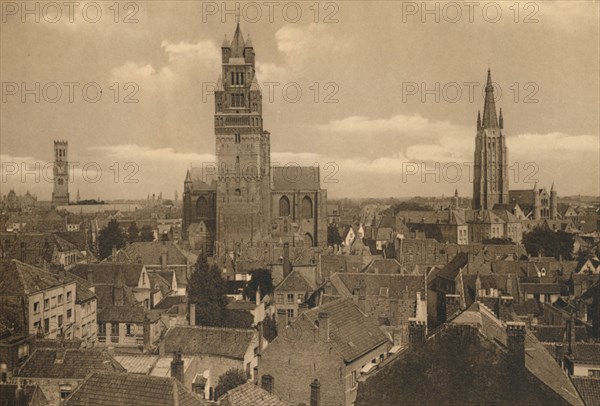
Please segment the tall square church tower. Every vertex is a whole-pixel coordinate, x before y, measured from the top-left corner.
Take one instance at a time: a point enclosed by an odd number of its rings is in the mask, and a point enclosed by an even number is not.
[[[472,209],[493,209],[496,204],[509,204],[507,161],[508,163],[507,149],[503,132],[503,123],[502,108],[497,118],[495,105],[494,92],[490,71],[488,68],[485,96],[483,119],[478,111],[476,143],[474,158],[474,172]]]

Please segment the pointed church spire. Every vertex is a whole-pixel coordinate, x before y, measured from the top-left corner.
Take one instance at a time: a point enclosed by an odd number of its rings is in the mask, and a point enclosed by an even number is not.
[[[240,28],[239,22],[238,21],[236,28],[233,39],[231,43],[231,56],[234,57],[241,57],[243,56],[243,52],[245,45],[243,35]]]
[[[230,47],[230,43],[228,39],[227,40],[227,36],[225,33],[224,39],[222,44],[222,48],[228,48]]]
[[[554,191],[554,186],[555,188],[554,183],[553,181],[552,183],[550,192],[551,190],[551,192]]]
[[[480,110],[478,110],[477,123],[477,129],[479,130],[481,127],[481,114]]]
[[[503,119],[502,108],[500,108],[499,113],[499,128],[502,129],[503,129]]]
[[[487,77],[487,81],[485,89],[485,97],[483,117],[482,128],[497,128],[498,126],[494,96],[494,91],[491,76],[491,71],[488,67]]]

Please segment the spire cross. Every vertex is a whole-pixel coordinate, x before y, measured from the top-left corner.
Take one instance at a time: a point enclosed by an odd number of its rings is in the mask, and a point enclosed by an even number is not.
[[[239,24],[240,20],[240,4],[238,3],[236,3],[236,24]]]

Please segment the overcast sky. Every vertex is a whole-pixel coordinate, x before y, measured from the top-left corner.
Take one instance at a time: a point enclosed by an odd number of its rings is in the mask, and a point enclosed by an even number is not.
[[[553,180],[560,195],[599,194],[600,160],[599,3],[578,1],[474,3],[472,10],[463,5],[458,16],[456,3],[428,3],[434,14],[421,15],[421,2],[351,2],[320,3],[317,12],[313,2],[277,3],[270,19],[268,7],[261,1],[241,8],[241,27],[245,37],[250,34],[256,54],[258,79],[263,89],[264,128],[271,132],[272,160],[283,164],[320,165],[322,182],[330,197],[395,197],[449,195],[457,188],[461,196],[472,196],[468,164],[473,161],[477,111],[484,108],[482,94],[488,67],[502,94],[496,105],[503,110],[512,188],[532,188],[534,179],[549,189]],[[171,199],[176,189],[181,197],[186,167],[214,161],[213,99],[204,88],[217,80],[220,72],[220,46],[225,35],[231,40],[235,27],[234,13],[221,15],[222,2],[178,1],[142,1],[122,4],[117,16],[112,2],[97,2],[103,15],[93,24],[97,8],[84,2],[74,8],[72,23],[66,5],[58,17],[55,8],[40,3],[39,16],[22,14],[21,3],[3,2],[0,27],[2,99],[0,117],[0,150],[3,167],[2,194],[13,188],[20,194],[28,189],[44,200],[50,199],[52,184],[29,174],[23,184],[11,165],[52,161],[53,139],[69,140],[69,159],[79,163],[69,190],[73,199],[78,188],[82,198],[137,198],[158,192]],[[440,175],[437,183],[433,173],[423,180],[421,163]],[[22,88],[35,89],[39,85],[39,104]],[[98,183],[91,182],[97,167],[103,169]],[[96,86],[103,90],[99,101],[93,103]],[[87,163],[87,182],[80,168]],[[87,101],[81,92],[87,83]],[[263,5],[258,18],[255,5]],[[297,8],[303,13],[295,23]],[[72,103],[68,89],[74,89]]]

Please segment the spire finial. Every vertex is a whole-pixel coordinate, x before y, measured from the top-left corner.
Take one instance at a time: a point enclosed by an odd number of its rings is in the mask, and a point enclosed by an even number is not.
[[[487,81],[485,89],[485,98],[482,125],[483,128],[498,128],[498,122],[496,114],[495,101],[494,92],[494,88],[491,76],[491,71],[488,67],[487,76]]]
[[[239,27],[240,19],[240,4],[238,3],[236,3],[236,23]]]

